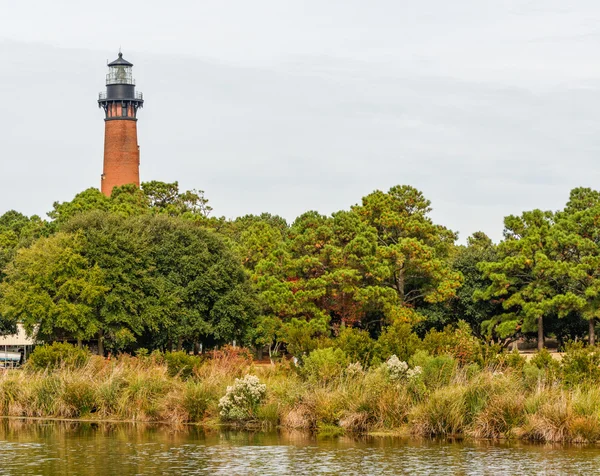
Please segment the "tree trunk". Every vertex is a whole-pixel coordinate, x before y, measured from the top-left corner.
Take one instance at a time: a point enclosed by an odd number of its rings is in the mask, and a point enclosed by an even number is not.
[[[589,320],[589,345],[594,347],[595,343],[595,319],[596,318],[592,317]]]
[[[195,356],[199,355],[199,350],[200,346],[198,342],[196,340],[193,345],[193,352]]]
[[[399,295],[401,302],[404,302],[405,294],[405,282],[404,269],[400,269],[398,272],[397,280],[396,284]]]
[[[83,339],[79,338],[77,340],[77,345],[79,349],[82,349],[82,340]]]
[[[538,320],[538,339],[537,346],[538,350],[542,350],[544,347],[545,342],[544,341],[543,317],[539,317]]]
[[[103,330],[100,330],[98,334],[98,355],[102,356],[103,358],[104,354],[104,350],[103,341],[104,337]]]
[[[181,337],[178,337],[177,347],[177,351],[181,351],[182,349],[183,341],[183,337],[179,336]]]

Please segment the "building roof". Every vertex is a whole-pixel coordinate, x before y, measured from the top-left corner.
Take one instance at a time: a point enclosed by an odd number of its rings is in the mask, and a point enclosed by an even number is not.
[[[133,64],[124,59],[122,54],[120,51],[118,54],[118,58],[107,65],[110,67],[113,66],[133,66]]]

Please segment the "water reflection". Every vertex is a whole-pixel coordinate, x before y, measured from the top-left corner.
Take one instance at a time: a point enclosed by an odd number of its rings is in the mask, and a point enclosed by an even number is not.
[[[593,474],[600,465],[600,448],[552,445],[496,444],[489,442],[464,442],[418,441],[389,438],[349,438],[321,439],[301,433],[263,433],[206,431],[197,427],[177,427],[137,424],[75,423],[10,420],[0,420],[0,474],[41,475],[75,474],[90,475],[227,474],[291,475],[296,474],[339,474],[354,475],[377,474],[464,474]]]

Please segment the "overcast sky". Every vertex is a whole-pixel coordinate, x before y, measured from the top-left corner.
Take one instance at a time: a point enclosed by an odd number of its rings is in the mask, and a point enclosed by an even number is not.
[[[82,189],[99,186],[103,155],[104,113],[97,108],[97,94],[103,87],[107,60],[114,60],[121,45],[125,58],[133,63],[138,89],[144,93],[145,106],[138,116],[142,180],[180,181],[180,187],[204,189],[217,215],[231,217],[267,211],[290,219],[311,208],[326,214],[351,206],[371,191],[405,183],[419,188],[432,202],[434,220],[459,232],[461,241],[479,229],[500,240],[503,216],[533,208],[556,209],[563,207],[570,189],[578,185],[600,189],[600,5],[596,0],[420,0],[292,0],[102,1],[0,1],[0,214],[11,209],[44,215],[56,200],[69,200]]]

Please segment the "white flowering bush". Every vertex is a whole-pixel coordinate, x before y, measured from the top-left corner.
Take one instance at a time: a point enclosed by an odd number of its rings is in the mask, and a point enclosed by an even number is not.
[[[408,369],[406,375],[409,380],[414,379],[421,375],[422,373],[422,369],[420,366],[416,366],[412,369]]]
[[[422,373],[422,369],[419,365],[411,369],[405,361],[401,361],[396,355],[392,355],[383,365],[383,366],[391,381],[411,380],[416,378]]]
[[[407,363],[399,359],[396,355],[392,355],[383,365],[385,366],[391,380],[396,382],[405,378],[409,367]]]
[[[264,400],[266,393],[266,385],[261,383],[257,376],[251,375],[246,375],[240,379],[236,378],[233,385],[227,387],[226,394],[219,400],[220,416],[227,420],[238,420],[243,421],[253,419],[259,404]]]
[[[359,362],[354,362],[356,363],[352,363],[347,366],[345,371],[347,376],[351,378],[359,377],[364,375],[364,369],[361,363]]]

